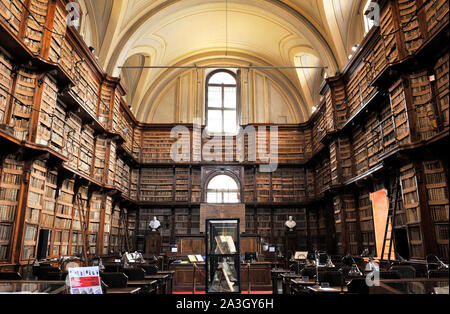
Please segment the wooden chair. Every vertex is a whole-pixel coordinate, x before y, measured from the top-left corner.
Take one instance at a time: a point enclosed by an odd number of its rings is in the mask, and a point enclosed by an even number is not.
[[[338,271],[323,271],[319,272],[319,277],[318,279],[319,283],[327,282],[332,287],[339,287],[344,284],[344,279],[342,274]]]
[[[136,281],[145,280],[146,271],[141,268],[134,268],[126,269],[125,267],[124,272],[124,274],[127,275],[129,281]]]
[[[401,278],[416,278],[416,272],[415,268],[409,265],[396,265],[391,268],[391,270],[396,271],[398,272]]]
[[[101,281],[105,284],[110,288],[127,288],[128,278],[124,273],[118,272],[120,273],[101,273],[100,278],[101,276]]]
[[[147,276],[148,275],[156,275],[159,269],[158,270],[158,266],[154,265],[142,265],[141,268],[145,270]]]
[[[314,267],[305,267],[305,268],[301,270],[300,275],[302,276],[306,276],[312,279],[316,277],[316,268]]]
[[[22,276],[17,272],[0,272],[0,280],[22,280]]]
[[[429,277],[432,278],[449,278],[449,271],[447,270],[430,270],[429,273]]]
[[[348,285],[347,286],[349,295],[350,294],[369,294],[369,287],[366,283],[364,278],[360,278],[356,279],[352,279]]]

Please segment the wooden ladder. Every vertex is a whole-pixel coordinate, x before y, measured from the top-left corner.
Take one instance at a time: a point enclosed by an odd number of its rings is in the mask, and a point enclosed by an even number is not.
[[[125,219],[126,218],[123,210],[121,208],[120,212],[119,223],[119,238],[120,236],[120,226],[123,222],[124,227],[125,239],[126,251],[129,252],[131,247],[129,242],[128,231],[128,226]]]
[[[80,226],[82,234],[83,244],[83,254],[85,267],[89,265],[87,248],[89,247],[88,242],[87,233],[88,233],[86,221],[86,218],[82,209],[81,196],[79,192],[77,195],[77,204],[80,221]]]
[[[384,259],[385,255],[386,245],[388,241],[389,243],[388,260],[390,263],[391,259],[392,246],[394,238],[395,219],[397,211],[398,199],[401,191],[400,182],[401,178],[397,175],[390,201],[389,201],[391,205],[394,200],[393,209],[390,205],[387,218],[386,225],[381,255],[381,259]]]

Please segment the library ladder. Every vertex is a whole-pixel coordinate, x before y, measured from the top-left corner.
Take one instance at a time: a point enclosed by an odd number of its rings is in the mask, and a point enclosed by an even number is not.
[[[87,236],[87,226],[85,218],[84,212],[81,208],[82,204],[80,199],[81,197],[80,193],[77,193],[77,203],[78,211],[80,218],[80,227],[82,232],[83,244],[83,254],[85,267],[89,265],[88,258],[87,250],[88,246],[87,241],[88,241]]]
[[[396,217],[398,202],[398,198],[401,191],[400,180],[402,179],[397,175],[396,178],[393,190],[389,204],[391,204],[394,200],[393,207],[389,206],[388,217],[387,215],[386,225],[383,243],[381,255],[381,259],[384,259],[387,241],[389,243],[388,259],[389,263],[391,260],[392,244],[393,244],[394,232]],[[395,253],[395,248],[394,251]]]

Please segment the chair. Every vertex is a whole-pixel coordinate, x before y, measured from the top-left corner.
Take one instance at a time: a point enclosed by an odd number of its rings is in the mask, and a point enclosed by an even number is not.
[[[429,277],[432,278],[449,278],[449,271],[447,270],[430,270],[429,273]]]
[[[327,282],[331,287],[339,287],[344,284],[344,279],[342,275],[339,271],[321,271],[323,272],[319,272],[319,276],[318,280],[320,284],[321,283]]]
[[[367,284],[365,279],[363,278],[359,278],[357,279],[352,279],[348,285],[347,286],[349,295],[350,294],[369,294],[369,287]]]
[[[413,267],[415,269],[416,277],[417,278],[426,278],[427,276],[427,268],[426,264],[422,263],[411,263],[409,266]]]
[[[45,265],[45,264],[38,267],[34,270],[35,275],[38,276],[39,281],[40,280],[61,280],[62,274],[62,272],[60,268],[54,267],[50,265]]]
[[[158,266],[154,265],[142,265],[141,268],[145,270],[147,276],[148,275],[156,275],[158,271]]]
[[[416,271],[414,267],[407,265],[397,265],[399,266],[394,266],[390,269],[398,272],[401,278],[416,278]]]
[[[124,273],[118,272],[120,273],[102,273],[100,274],[101,280],[105,284],[110,288],[127,288],[128,278]]]
[[[113,273],[118,272],[123,272],[123,266],[119,264],[104,264],[104,268],[105,267],[103,271],[105,272],[109,272]]]
[[[126,274],[128,278],[128,280],[133,281],[145,280],[146,271],[141,268],[131,268],[129,269],[124,269],[125,276]]]
[[[18,280],[22,280],[22,276],[17,272],[0,272],[0,280],[11,280],[13,281]]]
[[[314,267],[306,267],[300,271],[300,275],[305,277],[306,276],[310,278],[311,279],[316,277],[316,268]]]
[[[391,270],[387,271],[379,271],[380,279],[401,279],[399,272],[394,270]]]

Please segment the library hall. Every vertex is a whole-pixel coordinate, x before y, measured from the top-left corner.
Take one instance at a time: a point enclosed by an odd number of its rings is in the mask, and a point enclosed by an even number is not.
[[[213,298],[223,295],[223,307],[277,309],[279,298],[296,303],[295,296],[364,295],[449,295],[449,74],[449,0],[0,0],[0,294],[63,294],[139,295],[151,301],[155,295],[167,295],[167,308],[212,311],[222,305]]]

